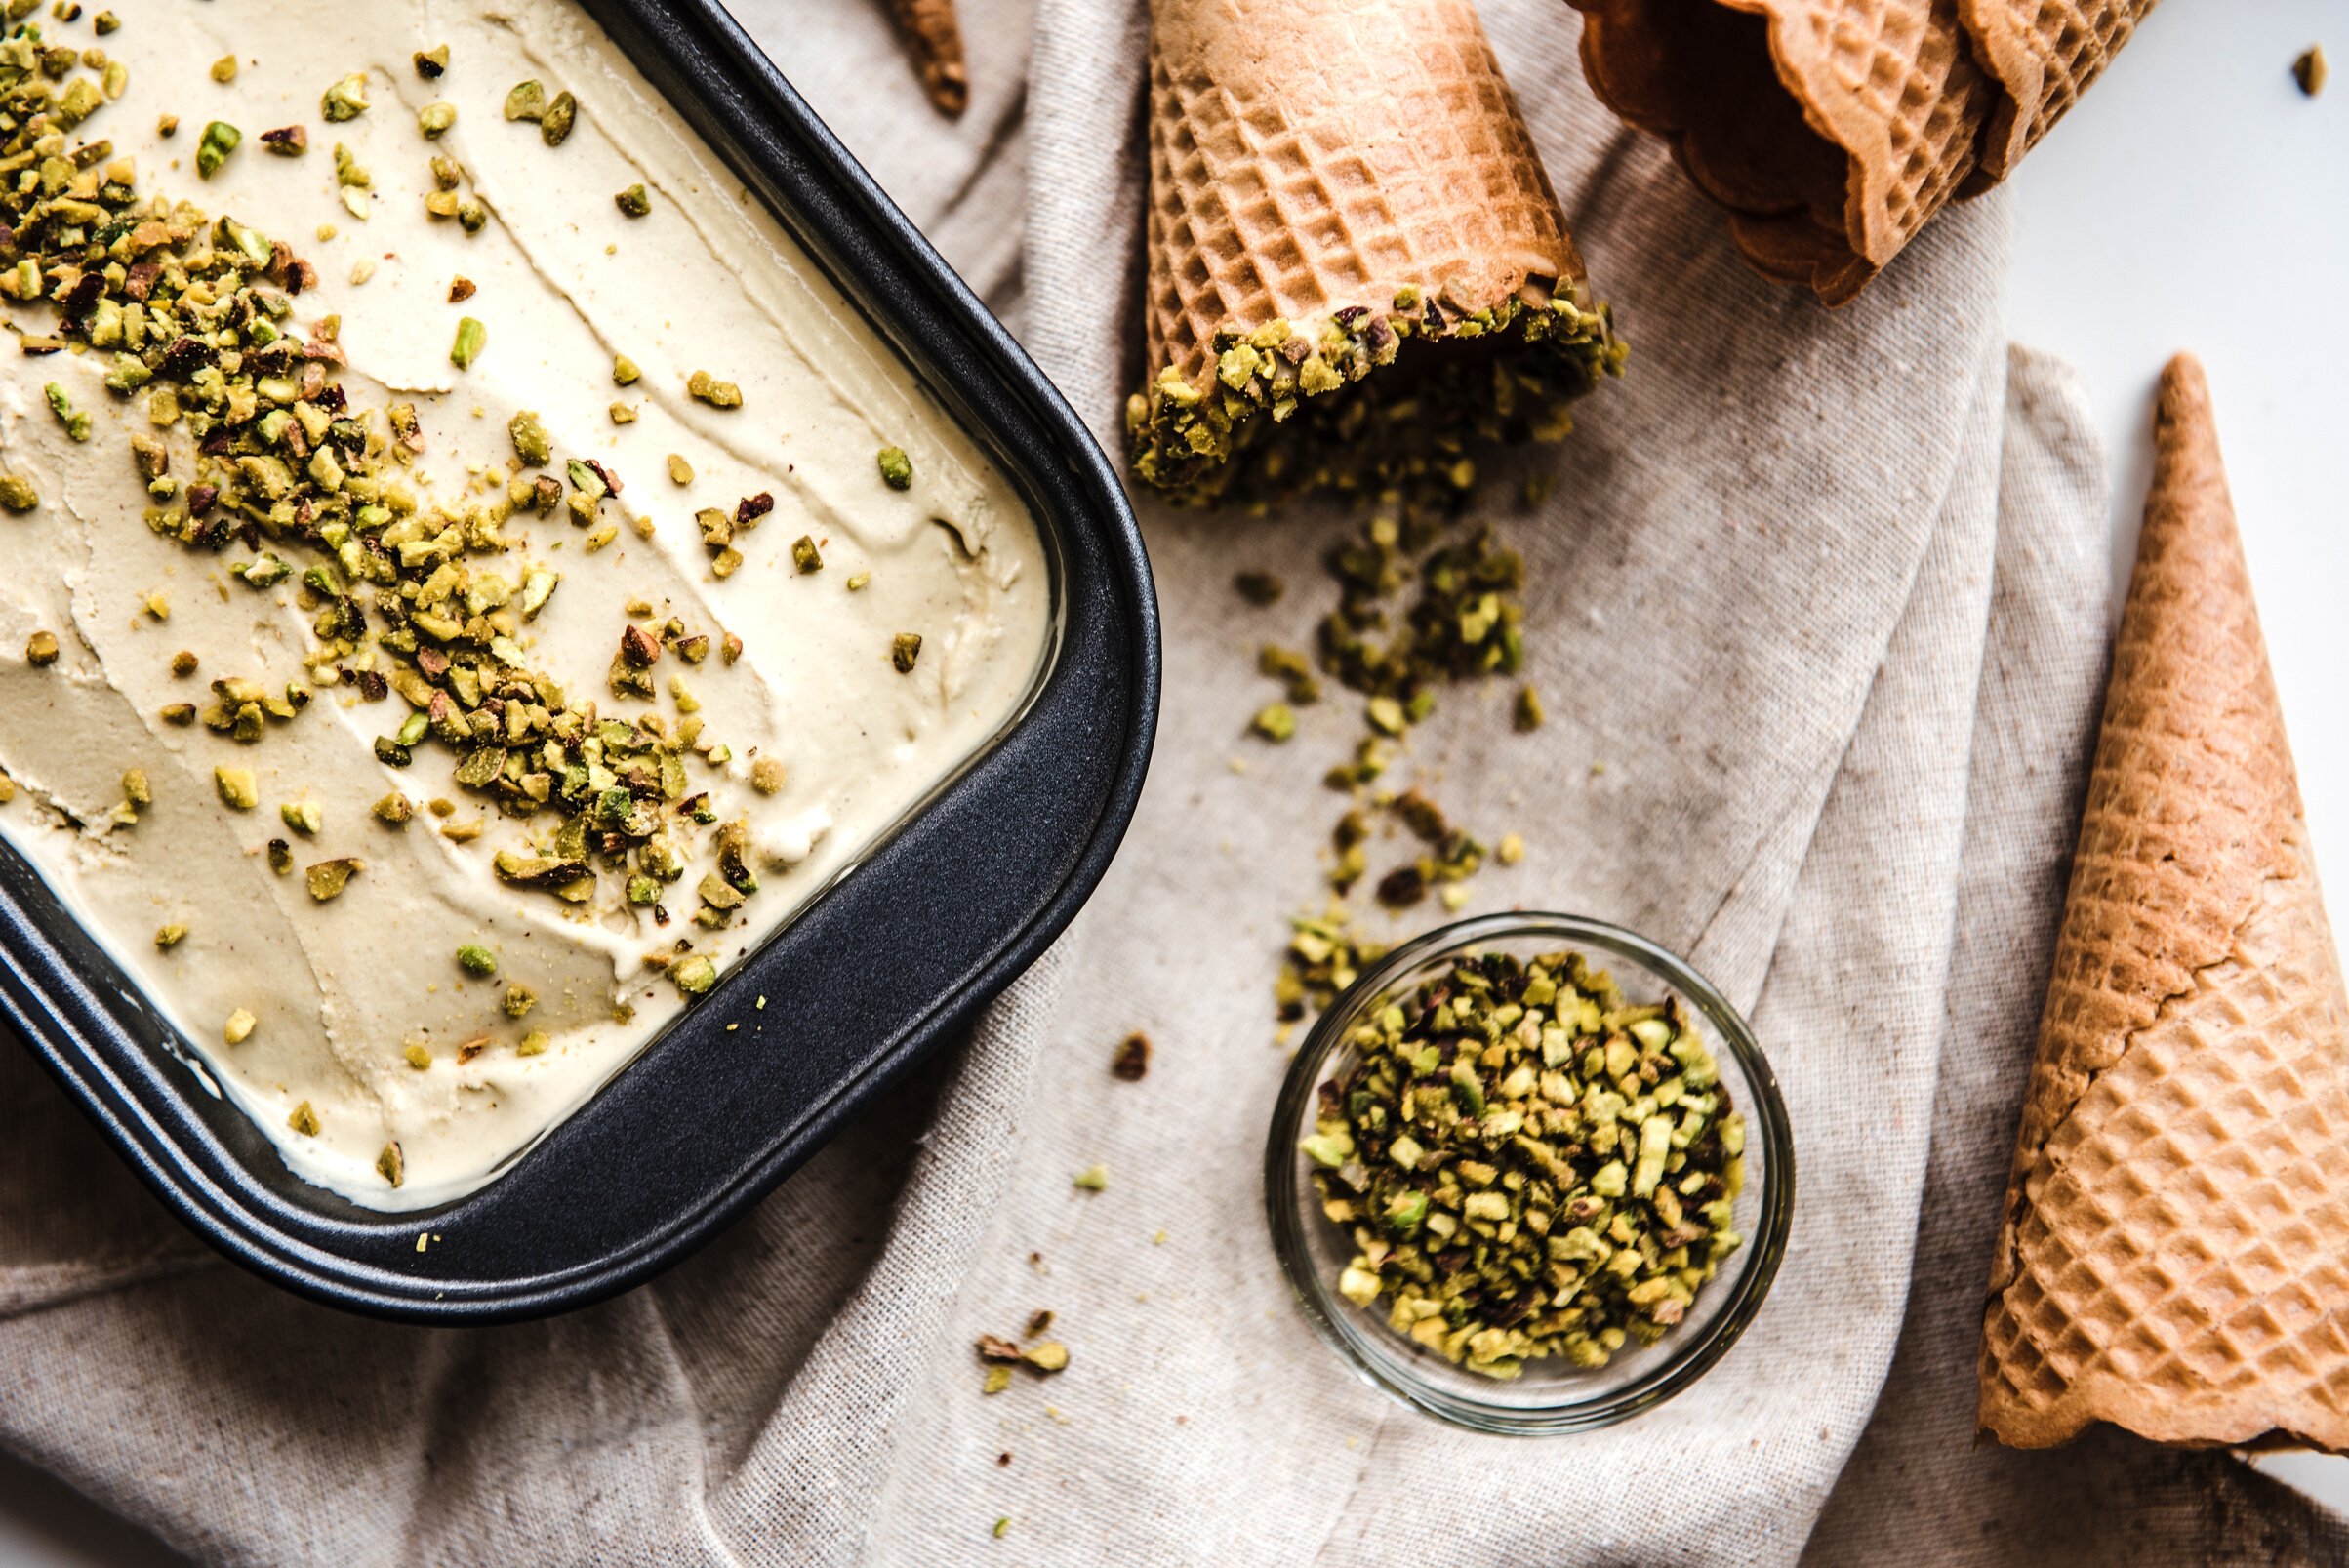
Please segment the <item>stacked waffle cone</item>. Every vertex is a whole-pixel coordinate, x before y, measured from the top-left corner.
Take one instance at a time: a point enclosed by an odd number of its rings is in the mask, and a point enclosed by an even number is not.
[[[1851,300],[1950,200],[1977,193],[2005,178],[2118,53],[2156,0],[1567,0],[1585,15],[1582,53],[1586,74],[1597,94],[1627,121],[1670,139],[1679,161],[1705,194],[1727,210],[1740,251],[1764,275],[1810,288],[1831,304]]]
[[[1980,1357],[1980,1426],[2005,1442],[2029,1448],[2059,1443],[2100,1421],[2171,1444],[2349,1446],[2349,1000],[2310,854],[2301,801],[2233,516],[2201,367],[2181,357],[2162,380],[2155,482],[2126,606],[1992,1275]]]
[[[1127,409],[1136,476],[1186,502],[1273,502],[1311,490],[1467,489],[1476,440],[1562,434],[1565,405],[1622,363],[1605,312],[1588,301],[1584,269],[1535,148],[1469,0],[1153,0],[1146,384]]]

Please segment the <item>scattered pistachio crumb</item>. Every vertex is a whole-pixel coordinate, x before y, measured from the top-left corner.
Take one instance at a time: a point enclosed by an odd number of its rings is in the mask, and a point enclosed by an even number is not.
[[[49,382],[44,387],[45,400],[70,439],[77,443],[87,442],[91,437],[91,422],[88,414],[75,408],[63,386],[56,382]]]
[[[316,802],[286,802],[281,805],[281,817],[287,826],[300,833],[315,836],[322,828],[322,811]]]
[[[1152,1047],[1148,1034],[1137,1031],[1130,1034],[1118,1045],[1112,1059],[1111,1072],[1119,1080],[1130,1082],[1140,1081],[1148,1075]]]
[[[787,769],[779,759],[762,756],[753,763],[750,772],[751,784],[759,793],[771,795],[780,792],[787,783]]]
[[[409,1043],[404,1050],[404,1058],[414,1070],[428,1070],[434,1062],[430,1049],[420,1043]]]
[[[370,106],[366,92],[366,79],[364,73],[351,73],[340,79],[327,89],[321,100],[321,111],[324,118],[333,123],[345,122],[356,118]]]
[[[259,1022],[253,1013],[242,1007],[237,1007],[226,1019],[223,1025],[223,1038],[227,1044],[233,1046],[241,1043],[252,1035]]]
[[[306,889],[314,901],[324,903],[339,897],[345,889],[351,876],[364,869],[363,863],[353,858],[341,858],[318,863],[308,867],[305,873]]]
[[[546,111],[547,100],[544,86],[535,79],[520,82],[510,90],[505,101],[503,113],[507,121],[541,121]]]
[[[916,633],[900,633],[893,637],[891,655],[894,667],[902,674],[910,674],[915,666],[922,645],[922,637]]]
[[[456,124],[457,111],[454,105],[443,101],[437,101],[424,106],[418,112],[418,127],[421,135],[427,140],[437,140]]]
[[[1006,1536],[1011,1526],[1011,1519],[1007,1515],[998,1517],[992,1528],[992,1536],[996,1539],[1000,1539]]]
[[[447,72],[450,57],[449,45],[443,43],[430,50],[416,52],[412,58],[416,71],[420,78],[429,81],[436,80]]]
[[[527,1016],[537,1002],[537,995],[529,986],[516,983],[508,985],[503,1005],[506,1015],[512,1019],[519,1020]]]
[[[320,1131],[321,1123],[310,1102],[306,1100],[300,1103],[288,1118],[288,1127],[304,1137],[316,1137]]]
[[[209,68],[209,75],[215,82],[224,85],[233,82],[238,73],[239,62],[234,54],[228,54],[215,60]]]
[[[624,425],[637,422],[638,414],[635,408],[623,402],[615,401],[609,405],[608,413],[612,423]]]
[[[804,575],[822,571],[824,564],[818,545],[811,536],[803,535],[792,543],[791,552],[797,573]]]
[[[641,377],[641,370],[634,361],[626,354],[614,354],[613,380],[615,383],[624,386],[635,383]],[[672,463],[683,461],[672,458]]]
[[[377,264],[373,259],[362,258],[353,263],[349,276],[350,283],[354,286],[363,286],[372,279],[377,270]]]
[[[477,978],[487,978],[495,975],[499,967],[497,957],[485,946],[478,944],[465,944],[456,950],[456,962],[467,973]]]
[[[1234,584],[1240,596],[1252,605],[1267,607],[1278,601],[1285,592],[1285,583],[1275,574],[1257,571],[1244,571],[1235,575]]]
[[[1250,727],[1253,732],[1270,741],[1276,743],[1286,742],[1296,734],[1297,720],[1294,710],[1284,703],[1274,703],[1263,707],[1252,718]]]
[[[679,486],[691,485],[694,477],[693,469],[687,460],[677,454],[670,454],[668,459],[668,471],[673,483]]]
[[[651,204],[646,187],[641,183],[635,183],[616,194],[615,201],[620,211],[632,218],[639,218],[650,214]]]
[[[21,514],[35,509],[39,503],[38,493],[28,480],[19,474],[0,474],[0,506],[14,513]]]
[[[871,583],[871,576],[870,572],[863,572],[852,575],[846,582],[846,587],[850,592],[860,591]]]
[[[267,862],[274,873],[281,876],[290,874],[294,864],[294,859],[289,841],[283,838],[270,838],[265,847]]]
[[[695,370],[688,379],[688,391],[693,398],[714,408],[729,409],[742,407],[743,397],[738,383],[716,380],[705,370]]]
[[[232,809],[243,811],[256,809],[259,802],[257,782],[252,769],[215,766],[216,786],[223,801]]]
[[[878,469],[886,485],[891,489],[903,492],[910,489],[913,479],[913,470],[910,458],[900,447],[887,446],[880,449],[877,455]]]
[[[468,315],[461,318],[450,354],[450,361],[461,370],[469,368],[484,346],[486,340],[486,327],[481,321]]]
[[[35,667],[44,667],[55,663],[61,656],[61,644],[55,633],[45,629],[39,629],[30,634],[27,640],[25,652],[26,663]]]
[[[154,936],[154,944],[157,948],[167,950],[179,945],[187,936],[188,928],[183,922],[170,922],[159,927]]]
[[[1516,700],[1514,711],[1514,728],[1520,733],[1528,733],[1541,727],[1547,717],[1544,705],[1536,688],[1529,684],[1520,688]]]
[[[1061,1372],[1068,1366],[1070,1358],[1068,1349],[1058,1342],[1043,1342],[1028,1347],[1022,1353],[1022,1359],[1045,1374]]]
[[[697,996],[708,992],[713,986],[716,977],[715,965],[708,957],[694,953],[670,968],[670,977],[680,991],[689,996]]]
[[[986,1395],[997,1394],[1008,1388],[1012,1380],[1012,1373],[1009,1366],[997,1363],[987,1368],[982,1392]]]
[[[1097,1193],[1105,1190],[1108,1185],[1108,1170],[1105,1164],[1096,1164],[1087,1168],[1073,1179],[1074,1188]]]
[[[1502,865],[1516,865],[1523,860],[1525,851],[1523,840],[1519,833],[1510,832],[1501,838],[1496,848],[1496,858]]]
[[[396,1188],[402,1186],[404,1178],[404,1160],[400,1145],[396,1142],[386,1143],[375,1166],[390,1186]]]
[[[158,589],[146,595],[142,606],[151,618],[158,621],[168,620],[170,615],[170,603],[167,595]]]
[[[416,809],[414,803],[396,791],[388,793],[373,805],[370,813],[379,820],[390,825],[403,827],[413,820]]]
[[[517,1047],[517,1054],[525,1057],[543,1054],[547,1048],[551,1039],[545,1030],[534,1029],[527,1032]]]
[[[542,140],[549,147],[559,146],[569,136],[574,126],[577,112],[577,103],[573,95],[567,90],[557,94],[540,117]]]

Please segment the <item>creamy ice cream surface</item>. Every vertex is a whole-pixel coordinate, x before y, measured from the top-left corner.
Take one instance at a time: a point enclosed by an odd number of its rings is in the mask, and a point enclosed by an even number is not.
[[[423,1208],[477,1188],[568,1113],[1010,724],[1043,668],[1054,615],[1045,543],[1009,485],[789,236],[584,14],[558,0],[118,0],[70,22],[30,11],[0,56],[3,318],[19,339],[0,396],[0,831],[159,1005],[299,1175],[374,1209]]]

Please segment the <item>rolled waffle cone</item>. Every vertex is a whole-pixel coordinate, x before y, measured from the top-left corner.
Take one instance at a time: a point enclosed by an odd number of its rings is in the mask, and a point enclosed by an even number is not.
[[[2308,846],[2298,787],[2256,616],[2199,364],[2181,355],[2162,380],[2155,480],[2124,621],[1993,1270],[1979,1361],[1981,1427],[2015,1447],[2059,1444],[2098,1421],[2179,1445],[2349,1444],[2349,1002]]]
[[[1628,122],[1665,137],[1695,184],[1729,213],[1736,243],[1757,269],[1777,280],[1809,287],[1830,305],[1848,302],[1953,198],[1976,193],[2003,178],[2116,53],[2153,0],[1568,0],[1585,15],[1581,58],[1594,91]]]
[[[1273,500],[1316,488],[1371,489],[1431,480],[1463,488],[1473,473],[1461,462],[1473,437],[1562,434],[1563,405],[1620,367],[1622,352],[1603,310],[1588,303],[1583,261],[1470,0],[1153,0],[1145,388],[1127,410],[1136,475],[1184,501]],[[1397,362],[1422,361],[1403,419],[1379,419]]]

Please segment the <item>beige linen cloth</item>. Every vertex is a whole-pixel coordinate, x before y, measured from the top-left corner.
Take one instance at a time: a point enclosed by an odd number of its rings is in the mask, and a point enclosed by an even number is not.
[[[0,1441],[205,1561],[241,1564],[1069,1564],[2248,1563],[2349,1561],[2340,1529],[2224,1456],[2172,1454],[2112,1436],[2040,1456],[1971,1446],[1977,1307],[2102,678],[2107,621],[2104,469],[2077,383],[2061,366],[2004,343],[2006,212],[1997,199],[1950,214],[1857,305],[1836,314],[1753,279],[1657,144],[1615,127],[1582,87],[1572,16],[1555,0],[1484,0],[1483,10],[1601,289],[1635,345],[1629,378],[1591,400],[1542,514],[1501,518],[1530,559],[1530,658],[1553,717],[1534,737],[1510,734],[1504,690],[1447,692],[1405,761],[1471,826],[1524,834],[1526,862],[1480,877],[1474,907],[1545,906],[1606,916],[1688,953],[1747,1008],[1782,1077],[1801,1153],[1796,1230],[1774,1293],[1748,1337],[1698,1387],[1627,1427],[1548,1441],[1468,1436],[1397,1408],[1354,1379],[1304,1326],[1279,1282],[1261,1221],[1258,1156],[1285,1054],[1273,1044],[1268,991],[1288,912],[1316,899],[1332,798],[1316,782],[1358,728],[1346,701],[1312,708],[1285,748],[1244,741],[1259,640],[1307,641],[1336,515],[1259,522],[1144,512],[1165,614],[1166,704],[1151,784],[1122,856],[1076,927],[975,1031],[698,1258],[624,1300],[548,1323],[468,1332],[382,1327],[301,1304],[214,1258],[162,1214],[21,1054],[0,1049]],[[927,113],[871,6],[853,0],[741,0],[743,20],[1026,340],[1105,437],[1133,378],[1143,0],[964,0],[975,78],[971,117],[952,129]],[[1047,1307],[1071,1369],[984,1398],[970,1345]],[[1229,586],[1238,567],[1277,570],[1293,590],[1271,611],[1246,608]],[[1146,1082],[1111,1078],[1113,1045],[1138,1027],[1157,1043]],[[1107,1191],[1073,1190],[1071,1175],[1100,1161]]]

